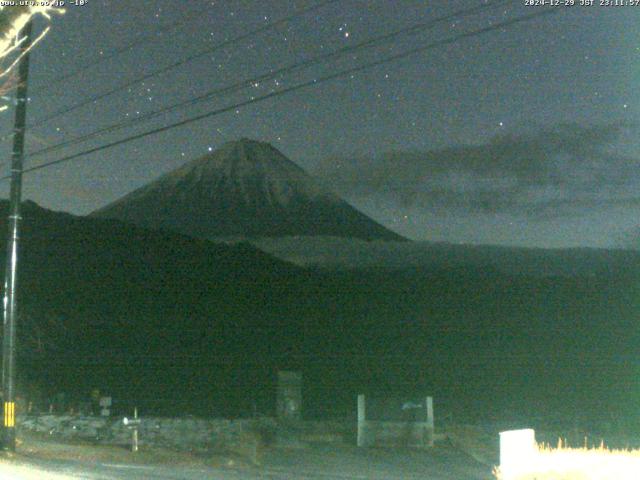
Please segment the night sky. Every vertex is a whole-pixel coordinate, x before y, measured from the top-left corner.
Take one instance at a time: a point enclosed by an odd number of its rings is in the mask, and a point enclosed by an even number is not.
[[[48,208],[85,214],[228,141],[243,137],[268,141],[308,171],[324,178],[353,204],[377,220],[411,239],[550,247],[583,246],[607,247],[627,240],[640,222],[640,131],[640,6],[599,6],[552,7],[556,13],[439,47],[342,78],[284,95],[26,175],[23,195]],[[65,14],[53,18],[51,31],[31,56],[29,120],[33,122],[71,105],[321,2],[317,0],[259,1],[88,0],[85,6],[69,6]],[[340,0],[282,25],[202,56],[182,66],[29,130],[26,149],[33,151],[294,63],[459,10],[480,5],[480,1]],[[550,7],[528,6],[519,0],[468,17],[452,19],[425,30],[291,74],[261,82],[236,92],[56,152],[25,160],[31,166],[323,76],[327,74]],[[139,45],[64,80],[55,80],[137,41]],[[0,114],[1,130],[10,133],[13,115],[12,109]],[[8,160],[11,143],[4,141],[1,153]],[[39,19],[36,32],[46,24]]]

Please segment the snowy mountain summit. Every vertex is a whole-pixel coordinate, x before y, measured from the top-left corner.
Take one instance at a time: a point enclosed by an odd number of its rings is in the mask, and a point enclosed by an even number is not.
[[[242,139],[224,145],[212,153],[188,163],[92,214],[100,217],[117,219],[148,228],[173,230],[190,236],[209,239],[245,237],[249,238],[295,236],[331,236],[372,240],[403,240],[399,236],[358,211],[336,195],[323,188],[307,173],[270,144],[246,139]]]

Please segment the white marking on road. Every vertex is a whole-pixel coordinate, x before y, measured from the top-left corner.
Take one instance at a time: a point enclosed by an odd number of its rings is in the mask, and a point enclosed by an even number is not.
[[[332,472],[331,473],[315,470],[300,470],[296,469],[294,470],[283,468],[277,468],[271,467],[266,469],[266,474],[275,474],[279,475],[284,474],[290,474],[295,471],[295,475],[301,475],[315,477],[324,477],[341,479],[356,480],[366,480],[370,477],[359,475],[355,475],[343,474]]]

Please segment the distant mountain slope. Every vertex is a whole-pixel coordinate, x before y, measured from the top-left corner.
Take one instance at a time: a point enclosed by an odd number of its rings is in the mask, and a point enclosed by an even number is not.
[[[193,237],[210,239],[229,237],[277,237],[291,235],[327,235],[368,240],[403,240],[403,238],[358,211],[337,196],[319,186],[310,176],[271,145],[246,139],[226,144],[211,154],[191,162],[93,213],[92,216],[117,219],[148,228],[173,230]]]
[[[636,251],[640,251],[640,227],[634,227],[624,232],[616,238],[615,244],[620,248],[628,250]]]
[[[333,237],[287,237],[277,239],[265,238],[250,241],[258,248],[278,258],[302,266],[313,266],[330,269],[367,269],[376,268],[400,270],[407,269],[428,269],[488,268],[510,275],[523,275],[539,277],[560,276],[574,277],[590,275],[640,271],[640,252],[628,250],[614,250],[578,248],[570,249],[541,249],[479,245],[463,245],[428,242],[413,242],[365,241]]]

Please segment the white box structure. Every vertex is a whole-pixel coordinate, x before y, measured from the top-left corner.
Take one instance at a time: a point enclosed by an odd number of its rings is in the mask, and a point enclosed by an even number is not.
[[[535,439],[535,431],[532,429],[522,429],[516,430],[500,432],[500,471],[503,477],[507,479],[529,471],[536,464],[538,449]]]

